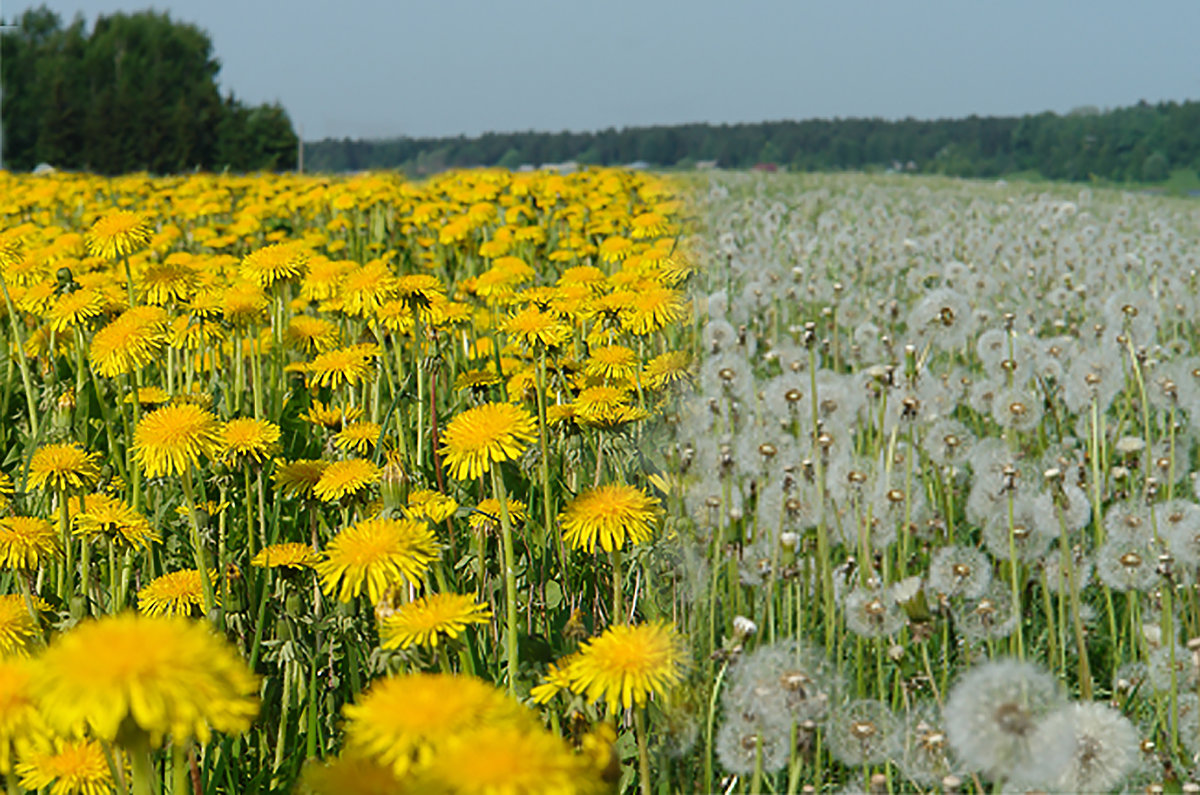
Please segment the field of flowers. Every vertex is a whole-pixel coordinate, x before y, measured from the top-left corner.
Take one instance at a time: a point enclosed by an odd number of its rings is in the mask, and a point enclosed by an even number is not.
[[[1200,512],[1195,485],[1200,356],[1195,353],[1200,206],[1090,189],[857,176],[666,178],[641,172],[590,170],[576,174],[458,171],[418,184],[397,178],[0,176],[0,287],[4,338],[0,406],[0,764],[9,792],[99,793],[664,793],[1191,790],[1200,744]]]
[[[1114,192],[864,177],[730,178],[700,187],[709,243],[696,269],[701,351],[696,391],[680,415],[675,517],[682,520],[681,582],[694,617],[683,623],[716,683],[696,743],[749,791],[793,791],[800,785],[879,791],[1192,791],[1200,743],[1200,599],[1200,515],[1194,474],[1200,414],[1200,360],[1196,349],[1200,206]]]
[[[418,185],[387,176],[335,179],[284,177],[94,178],[70,175],[1,177],[4,354],[0,629],[0,765],[11,791],[49,787],[56,793],[151,792],[312,792],[588,792],[651,775],[645,705],[683,679],[688,652],[668,613],[653,602],[643,543],[661,534],[662,415],[688,377],[686,259],[678,243],[682,205],[671,187],[655,176],[604,170],[571,176],[484,171],[452,174]]]

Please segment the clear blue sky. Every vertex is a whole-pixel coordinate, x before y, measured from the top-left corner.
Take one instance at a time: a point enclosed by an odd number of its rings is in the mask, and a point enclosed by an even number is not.
[[[45,0],[64,19],[152,7],[207,30],[221,62],[221,86],[249,102],[281,101],[305,138],[451,135],[532,129],[556,131],[691,122],[737,122],[843,116],[932,118],[1070,110],[1081,105],[1112,107],[1146,101],[1200,99],[1200,0],[772,0],[696,0],[673,2],[654,0],[392,0],[165,0],[125,3],[120,0]],[[1,8],[9,19],[31,3],[7,0]]]

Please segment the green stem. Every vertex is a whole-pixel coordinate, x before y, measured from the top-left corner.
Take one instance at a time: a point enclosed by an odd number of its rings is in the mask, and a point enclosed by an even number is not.
[[[186,756],[186,747],[176,742],[172,742],[172,795],[190,795],[190,786]]]
[[[623,582],[621,562],[621,551],[618,545],[611,550],[610,556],[612,569],[613,607],[613,617],[612,621],[613,625],[625,623],[623,600]]]
[[[155,773],[150,747],[147,745],[142,748],[129,751],[132,763],[132,795],[154,795],[155,791],[154,781]]]
[[[216,610],[213,586],[209,573],[209,567],[206,553],[202,543],[198,512],[196,506],[192,485],[191,471],[190,467],[182,472],[182,483],[192,525],[192,544],[197,567],[199,571],[202,587],[204,607],[206,616],[215,623],[220,620]]]
[[[502,537],[506,608],[506,634],[505,638],[507,666],[508,692],[514,695],[518,671],[517,618],[515,567],[511,522],[507,504],[506,490],[498,466],[491,467],[493,489],[499,504]]]
[[[11,300],[5,280],[0,275],[0,289],[3,293],[12,331],[15,338],[15,350],[25,392],[29,416],[31,435],[36,438],[38,434],[37,408],[28,361],[25,354],[25,340],[20,324],[20,318]]]
[[[644,708],[634,707],[634,721],[639,763],[639,784],[642,795],[650,795],[651,791],[650,770],[644,712]]]

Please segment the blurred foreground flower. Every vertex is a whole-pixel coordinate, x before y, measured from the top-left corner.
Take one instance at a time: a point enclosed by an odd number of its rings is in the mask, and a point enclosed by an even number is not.
[[[88,732],[95,738],[133,748],[161,745],[168,733],[176,743],[194,738],[207,743],[214,730],[236,734],[248,730],[258,711],[258,680],[232,646],[205,624],[177,618],[154,618],[128,613],[79,624],[52,644],[41,659],[31,687],[45,720],[56,730],[76,737]]]

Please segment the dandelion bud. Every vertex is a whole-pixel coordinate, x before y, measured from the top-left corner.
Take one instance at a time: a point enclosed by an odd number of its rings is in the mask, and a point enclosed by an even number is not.
[[[780,544],[784,547],[791,550],[795,550],[798,546],[800,537],[797,533],[788,531],[780,534]]]

